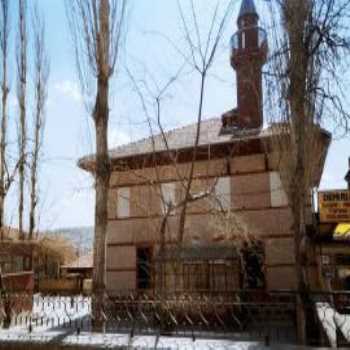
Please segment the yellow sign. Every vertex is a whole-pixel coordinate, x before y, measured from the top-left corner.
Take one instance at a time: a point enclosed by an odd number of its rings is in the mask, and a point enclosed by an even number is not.
[[[320,223],[350,223],[350,190],[339,190],[337,191],[327,191],[319,192],[318,196],[320,219]]]
[[[335,230],[333,235],[335,239],[342,240],[347,239],[345,240],[349,240],[350,238],[350,223],[348,224],[343,223],[345,224],[340,223],[342,224],[338,224]]]

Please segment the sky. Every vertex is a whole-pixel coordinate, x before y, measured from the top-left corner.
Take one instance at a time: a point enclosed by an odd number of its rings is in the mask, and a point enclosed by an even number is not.
[[[76,72],[74,52],[66,17],[64,0],[38,0],[38,5],[44,16],[46,24],[47,45],[50,58],[50,76],[49,80],[45,138],[40,174],[40,185],[39,224],[41,230],[93,225],[94,217],[94,195],[93,182],[90,176],[76,166],[78,159],[84,155],[93,152],[93,131],[91,119],[84,105],[84,99],[81,94]],[[178,48],[186,50],[183,34],[180,29],[180,19],[176,0],[131,0],[128,17],[127,36],[120,57],[115,78],[111,85],[111,114],[109,136],[109,146],[113,147],[147,136],[149,131],[145,114],[135,87],[135,81],[145,94],[148,107],[152,107],[152,95],[183,67],[183,58],[179,52]],[[236,29],[236,18],[241,0],[237,0],[233,8],[205,89],[204,117],[215,117],[234,107],[236,103],[236,89],[235,76],[229,63],[229,39]],[[163,97],[161,115],[163,126],[168,129],[194,122],[196,118],[195,110],[198,103],[199,77],[190,69],[184,66],[179,77]],[[345,188],[344,176],[347,170],[350,153],[350,137],[333,140],[330,148],[320,188]],[[199,25],[204,31],[208,29],[214,1],[210,0],[196,0]],[[16,224],[16,185],[8,197],[7,220],[9,224]],[[12,90],[10,100],[16,111],[16,99]],[[256,0],[257,5],[264,14],[263,1]],[[227,5],[228,1],[221,0],[221,10]],[[186,0],[181,0],[182,5],[186,8]],[[154,117],[154,110],[150,108],[149,113]],[[16,85],[12,80],[12,88]],[[29,0],[31,5],[35,0]]]

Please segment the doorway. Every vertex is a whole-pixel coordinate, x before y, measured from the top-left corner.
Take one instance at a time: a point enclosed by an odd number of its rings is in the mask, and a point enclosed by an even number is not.
[[[137,250],[137,289],[147,289],[151,288],[152,256],[152,248],[150,247],[138,247]]]

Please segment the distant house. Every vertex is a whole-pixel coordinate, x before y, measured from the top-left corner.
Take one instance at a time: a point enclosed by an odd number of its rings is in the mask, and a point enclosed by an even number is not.
[[[72,242],[66,238],[58,234],[54,235],[50,234],[40,236],[37,242],[37,254],[35,255],[34,266],[35,272],[38,278],[60,278],[60,267],[76,259],[76,249]]]
[[[61,268],[61,274],[64,275],[75,274],[79,274],[84,278],[92,278],[93,266],[93,258],[91,253],[77,258],[70,263],[66,265],[62,265]]]
[[[36,285],[40,279],[47,278],[58,278],[60,273],[60,266],[70,261],[75,257],[74,252],[74,247],[65,239],[55,236],[43,236],[33,240],[19,239],[19,233],[17,229],[5,227],[2,232],[2,240],[0,240],[0,270],[3,280],[7,281],[8,286],[14,286],[18,289],[20,284],[26,285],[31,283]],[[28,276],[32,273],[33,283],[28,281]],[[8,280],[14,280],[13,283]],[[22,278],[21,275],[26,276]]]
[[[4,227],[1,234],[2,239],[0,241],[0,263],[1,273],[14,273],[31,269],[30,264],[31,255],[34,248],[36,244],[32,241],[25,241],[19,239],[19,231],[16,229],[8,227]]]
[[[179,244],[178,235],[181,207],[176,207],[184,198],[184,181],[188,180],[192,160],[194,156],[194,145],[198,124],[193,124],[122,146],[109,151],[113,172],[111,177],[108,207],[107,268],[107,288],[110,294],[117,293],[127,290],[138,291],[151,290],[182,291],[228,291],[241,288],[267,290],[296,288],[295,257],[291,212],[278,169],[278,162],[272,146],[276,130],[272,127],[263,128],[262,93],[262,67],[266,60],[267,42],[265,31],[257,25],[259,18],[252,0],[243,0],[238,19],[238,31],[232,38],[231,64],[237,74],[237,95],[238,107],[215,118],[203,120],[200,126],[199,144],[195,157],[191,198],[199,198],[188,203],[183,242]],[[314,156],[319,162],[310,187],[318,187],[331,135],[321,130],[320,153]],[[79,161],[80,168],[94,173],[95,156],[87,156]],[[318,288],[317,268],[312,264],[310,270],[313,288]],[[312,224],[311,206],[307,208],[307,223]]]
[[[66,278],[72,278],[78,280],[79,290],[82,292],[84,288],[84,283],[90,283],[93,273],[93,257],[91,253],[86,255],[79,257],[70,263],[66,265],[61,266],[61,277]]]

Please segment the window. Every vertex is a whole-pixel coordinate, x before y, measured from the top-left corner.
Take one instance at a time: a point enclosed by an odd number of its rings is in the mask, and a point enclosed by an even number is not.
[[[129,217],[130,213],[130,189],[128,188],[120,188],[118,189],[117,200],[117,217],[120,218],[124,218]]]
[[[13,265],[14,271],[12,272],[16,272],[23,271],[24,269],[24,265],[23,267],[24,261],[22,260],[24,260],[22,256],[18,256],[16,254],[13,258]]]
[[[335,257],[335,268],[337,272],[337,277],[338,281],[337,285],[335,289],[339,289],[343,290],[350,291],[350,257],[349,255],[341,254],[337,254]]]
[[[350,266],[350,256],[348,255],[341,254],[337,254],[336,257],[336,265],[339,265]]]
[[[13,262],[13,255],[11,254],[5,254],[0,256],[0,266],[2,273],[11,273],[21,271],[23,270],[23,261],[21,256],[17,257],[16,255],[15,258],[19,258],[21,263],[18,267],[18,270],[16,269],[17,267]]]
[[[161,202],[162,200],[162,213],[165,214],[169,206],[173,206],[176,204],[175,195],[175,183],[165,183],[161,185],[162,197]]]
[[[231,208],[231,178],[229,177],[220,177],[222,178],[218,178],[215,188],[215,199],[217,206],[218,209],[222,209],[227,210]]]
[[[243,32],[242,33],[242,49],[245,49],[246,43],[246,35],[245,34],[247,33]]]
[[[278,172],[271,172],[270,175],[270,186],[271,202],[271,206],[274,207],[278,207],[287,206],[288,204],[288,199],[281,180],[280,175]]]
[[[215,260],[210,262],[210,290],[215,291],[231,291],[237,289],[239,284],[239,260]]]
[[[242,266],[243,288],[254,289],[260,289],[265,287],[264,261],[265,259],[264,248],[262,242],[256,241],[249,245],[245,242],[241,252],[242,260]]]
[[[140,248],[137,248],[137,288],[140,289],[147,289],[151,288],[151,275],[152,253],[152,249],[149,247],[144,247]]]
[[[183,267],[184,289],[190,291],[195,291],[208,290],[209,286],[209,271],[208,267],[209,267],[207,263],[197,262],[184,262]]]
[[[213,260],[203,261],[185,262],[183,265],[183,277],[184,289],[187,291],[202,291],[206,290],[215,291],[221,291],[234,290],[238,283],[238,260]]]

